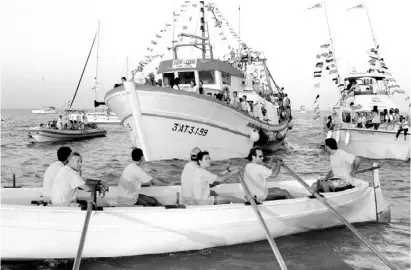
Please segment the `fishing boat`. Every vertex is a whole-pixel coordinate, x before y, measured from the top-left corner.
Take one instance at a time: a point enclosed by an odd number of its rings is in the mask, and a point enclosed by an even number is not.
[[[83,258],[115,257],[167,253],[241,244],[264,240],[265,234],[251,206],[241,203],[207,206],[184,206],[176,204],[176,199],[179,195],[180,186],[172,186],[160,187],[142,187],[142,193],[154,197],[165,206],[153,207],[126,207],[116,204],[116,188],[112,186],[104,198],[99,197],[97,201],[98,209],[91,214],[83,254]],[[82,208],[45,206],[41,188],[21,188],[1,188],[1,231],[2,243],[1,248],[2,260],[73,259],[76,254],[86,214]],[[271,234],[274,238],[312,230],[341,226],[341,222],[319,201],[310,197],[308,192],[298,181],[283,181],[267,182],[268,187],[279,187],[289,191],[295,199],[267,201],[258,206]],[[358,185],[352,189],[322,194],[331,206],[351,223],[377,222],[384,223],[390,222],[390,210],[382,194],[378,170],[374,170],[373,184],[358,179]],[[220,185],[211,189],[222,195],[232,196],[243,199],[245,194],[240,183]],[[86,199],[89,195],[80,192],[80,199]],[[306,184],[312,184],[317,180],[306,180]]]
[[[34,109],[32,110],[32,114],[56,114],[57,112],[56,107],[50,106],[45,106],[41,105],[43,106],[39,109]],[[42,77],[42,104],[44,104],[44,77]]]
[[[304,105],[301,105],[299,110],[298,113],[301,114],[306,114],[307,112]]]
[[[410,156],[410,141],[409,133],[407,133],[408,140],[404,140],[403,135],[396,140],[397,128],[396,123],[390,124],[385,123],[380,125],[376,130],[371,123],[372,111],[376,105],[380,112],[392,109],[397,109],[396,105],[390,97],[390,91],[387,82],[391,77],[383,73],[374,72],[372,73],[351,73],[345,80],[347,84],[355,80],[358,85],[357,89],[353,91],[352,95],[344,97],[339,104],[334,109],[336,113],[334,121],[338,121],[339,125],[337,125],[330,131],[325,130],[323,134],[326,138],[334,137],[338,142],[339,148],[344,149],[356,155],[374,159],[391,159],[408,160]],[[364,115],[368,120],[363,126],[356,123],[354,119],[359,114]]]
[[[180,41],[187,37],[191,42],[183,43],[173,40],[173,46],[169,48],[173,55],[171,59],[161,61],[156,70],[164,85],[169,87],[159,87],[154,83],[128,82],[109,91],[105,96],[105,104],[114,112],[128,132],[133,144],[143,149],[146,160],[179,159],[188,159],[187,155],[193,147],[211,150],[214,160],[243,157],[247,156],[249,149],[254,145],[275,145],[283,142],[288,130],[292,128],[291,120],[280,118],[278,105],[274,100],[274,94],[281,91],[268,70],[263,52],[252,50],[243,44],[243,53],[234,51],[222,60],[214,58],[214,49],[210,41],[210,34],[206,36],[204,15],[205,9],[203,1],[200,5],[201,21],[201,36],[180,32]],[[253,107],[253,112],[242,110],[223,98],[214,98],[220,95],[234,100],[233,94],[235,91]],[[180,52],[187,48],[201,51],[201,57],[184,58]],[[191,81],[200,86],[200,80],[203,84],[203,94],[190,87]],[[217,9],[214,4],[209,4],[206,9],[212,11]],[[155,57],[148,56],[148,63]],[[177,85],[178,89],[173,89],[173,85]],[[271,87],[273,81],[276,88]]]
[[[398,107],[391,97],[396,93],[404,94],[406,92],[400,88],[395,79],[389,71],[383,59],[379,54],[379,46],[376,42],[372,29],[370,19],[369,21],[374,43],[374,47],[368,51],[369,61],[369,69],[364,72],[358,72],[354,66],[352,72],[347,75],[343,82],[338,74],[337,65],[330,32],[330,43],[321,47],[328,49],[331,45],[329,53],[319,54],[319,59],[325,58],[325,62],[321,62],[317,63],[316,68],[322,63],[326,63],[321,68],[327,66],[330,74],[338,77],[332,78],[338,86],[338,91],[340,98],[333,109],[333,124],[331,130],[326,126],[327,116],[324,120],[324,139],[334,137],[338,143],[339,148],[344,149],[356,155],[372,159],[391,159],[408,160],[410,156],[410,143],[402,138],[397,140],[396,135],[398,127],[398,123],[384,123],[375,128],[371,123],[372,112],[375,108],[378,112],[378,118],[385,109],[388,117],[388,111],[398,109]],[[360,125],[357,120],[361,114],[368,120]],[[361,4],[353,8],[361,7],[367,9],[365,4]],[[320,76],[321,71],[317,71],[314,76]]]

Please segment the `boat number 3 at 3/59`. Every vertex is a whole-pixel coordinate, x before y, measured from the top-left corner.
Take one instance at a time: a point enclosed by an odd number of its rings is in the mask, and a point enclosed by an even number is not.
[[[172,129],[172,131],[188,133],[189,134],[205,136],[207,135],[208,131],[207,129],[191,126],[182,124],[174,123],[174,125]]]

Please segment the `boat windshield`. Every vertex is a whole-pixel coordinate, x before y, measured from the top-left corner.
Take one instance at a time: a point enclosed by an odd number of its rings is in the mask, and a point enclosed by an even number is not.
[[[194,71],[186,71],[184,72],[178,72],[179,82],[181,84],[190,84],[191,81],[195,81],[195,75]]]
[[[203,81],[203,84],[215,84],[215,78],[214,71],[200,71],[198,72],[199,76],[199,80]],[[231,77],[230,80],[231,82]]]

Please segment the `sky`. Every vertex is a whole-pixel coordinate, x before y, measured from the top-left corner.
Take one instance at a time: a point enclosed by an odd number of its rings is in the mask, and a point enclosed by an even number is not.
[[[61,107],[72,99],[75,91],[100,20],[99,63],[96,68],[96,49],[91,53],[73,108],[92,108],[94,99],[93,82],[97,69],[99,78],[98,100],[102,101],[106,92],[125,75],[128,61],[129,71],[137,66],[147,53],[147,48],[165,24],[173,22],[173,10],[178,11],[184,1],[150,0],[105,0],[99,1],[78,0],[0,0],[0,24],[1,108],[35,108],[45,105]],[[320,88],[314,88],[313,72],[321,44],[328,43],[331,36],[340,76],[344,77],[354,67],[358,71],[365,69],[368,58],[366,53],[374,44],[369,22],[365,9],[346,10],[361,3],[366,3],[376,41],[380,46],[380,54],[399,85],[409,94],[411,87],[410,65],[411,55],[411,41],[406,25],[411,25],[409,13],[411,0],[376,0],[365,2],[347,0],[326,2],[330,31],[328,30],[324,7],[307,10],[318,2],[303,0],[238,0],[228,1],[216,0],[215,4],[238,34],[239,17],[241,39],[251,47],[264,52],[268,60],[267,65],[277,84],[285,88],[295,109],[302,105],[311,110],[316,95],[320,93],[320,109],[328,109],[338,101],[338,91],[329,77],[323,77]],[[395,94],[394,98],[402,110],[407,110],[406,95]],[[198,14],[194,14],[188,29],[197,28]],[[210,31],[219,30],[214,28],[211,20]],[[205,19],[211,19],[208,12]]]

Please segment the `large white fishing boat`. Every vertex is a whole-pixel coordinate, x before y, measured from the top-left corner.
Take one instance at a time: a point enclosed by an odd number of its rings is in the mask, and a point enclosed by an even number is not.
[[[165,206],[151,207],[126,207],[116,204],[116,188],[112,186],[104,198],[98,197],[97,204],[103,208],[91,214],[87,232],[87,240],[84,246],[83,257],[88,258],[131,256],[185,251],[240,244],[264,240],[265,234],[251,206],[241,203],[207,206],[176,206],[175,201],[181,186],[153,187],[142,187],[142,193],[154,197]],[[70,259],[75,257],[83,227],[86,211],[72,207],[53,207],[40,204],[48,198],[41,197],[42,188],[9,188],[1,190],[1,220],[0,225],[2,242],[1,247],[2,260]],[[273,238],[308,231],[343,225],[319,200],[310,198],[308,192],[298,181],[283,181],[267,182],[267,186],[287,189],[295,199],[267,201],[258,206]],[[355,188],[339,192],[322,193],[330,205],[351,223],[375,222],[390,223],[390,210],[383,196],[377,169],[374,173],[373,185],[361,180]],[[232,196],[243,199],[245,195],[241,184],[223,184],[211,189],[221,195]],[[305,182],[311,184],[317,180],[309,180]],[[81,193],[84,200],[87,194]]]
[[[178,43],[169,48],[173,54],[173,59],[160,62],[157,71],[164,85],[172,87],[160,87],[155,84],[146,85],[139,83],[128,82],[108,92],[105,96],[105,103],[117,116],[127,130],[134,145],[143,149],[147,160],[156,160],[177,158],[186,160],[191,149],[197,147],[211,151],[213,160],[243,157],[247,155],[250,148],[255,144],[262,145],[275,144],[283,141],[291,124],[288,119],[280,118],[279,113],[282,109],[275,103],[274,90],[271,86],[271,80],[279,89],[268,70],[263,52],[248,50],[236,55],[233,50],[229,59],[221,60],[214,58],[214,49],[210,42],[210,34],[206,38],[204,16],[201,16],[201,36],[180,33],[181,41],[184,37],[191,38],[194,42],[183,44]],[[202,56],[193,58],[179,58],[180,51],[187,47],[193,50],[200,49]],[[233,95],[235,91],[240,98],[246,99],[241,106]],[[194,83],[198,86],[203,83],[201,91],[189,84]],[[204,4],[202,4],[199,11],[204,12]],[[207,7],[213,11],[216,7],[212,5]],[[177,85],[178,89],[173,89],[173,85]]]

